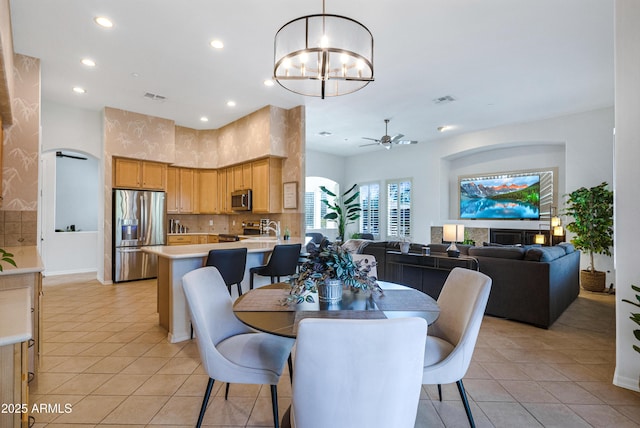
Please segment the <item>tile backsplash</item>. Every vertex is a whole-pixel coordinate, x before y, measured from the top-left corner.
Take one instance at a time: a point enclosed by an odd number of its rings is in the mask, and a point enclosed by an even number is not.
[[[0,247],[25,246],[32,246],[37,244],[37,211],[0,211]]]

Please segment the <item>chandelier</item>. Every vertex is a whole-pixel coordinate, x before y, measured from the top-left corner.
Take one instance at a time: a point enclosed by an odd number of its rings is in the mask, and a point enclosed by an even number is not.
[[[347,94],[357,91],[373,80],[373,37],[370,31],[359,22],[347,17],[325,13],[324,0],[322,14],[309,15],[292,20],[281,27],[275,35],[274,46],[274,79],[284,88],[295,93],[322,98]]]

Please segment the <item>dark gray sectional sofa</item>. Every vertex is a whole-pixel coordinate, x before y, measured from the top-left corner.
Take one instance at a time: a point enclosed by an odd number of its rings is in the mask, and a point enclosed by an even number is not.
[[[492,278],[492,288],[485,314],[527,323],[544,328],[550,327],[579,294],[579,273],[580,253],[570,244],[564,243],[553,247],[521,246],[490,246],[474,247],[458,245],[462,255],[475,258],[479,266],[479,270]],[[382,280],[403,283],[437,298],[448,274],[445,263],[445,269],[432,269],[426,266],[421,266],[419,256],[424,245],[412,244],[410,251],[413,257],[399,258],[395,255],[387,257],[387,251],[399,251],[398,242],[371,241],[358,246],[358,252],[375,256],[378,263],[378,277]],[[432,254],[445,253],[447,244],[428,244]],[[398,263],[406,263],[403,276],[398,274]]]

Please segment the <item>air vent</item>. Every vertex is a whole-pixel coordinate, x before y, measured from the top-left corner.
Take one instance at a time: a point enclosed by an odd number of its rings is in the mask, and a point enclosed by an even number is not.
[[[455,101],[455,100],[452,96],[448,95],[447,96],[443,96],[435,99],[433,100],[434,104],[444,104],[449,103]]]
[[[161,95],[155,94],[150,92],[146,92],[144,95],[144,97],[153,101],[160,102],[164,102],[166,99],[166,97]]]
[[[326,131],[322,131],[318,133],[318,135],[326,137],[327,136],[333,135],[331,134],[333,133]]]

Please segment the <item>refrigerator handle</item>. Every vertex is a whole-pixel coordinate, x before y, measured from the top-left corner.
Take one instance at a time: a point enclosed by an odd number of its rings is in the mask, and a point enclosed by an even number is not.
[[[146,212],[147,208],[145,204],[145,195],[143,194],[144,195],[140,195],[140,204],[141,210],[140,214],[141,220],[141,225],[140,240],[145,241],[146,221],[147,221],[146,216]]]

